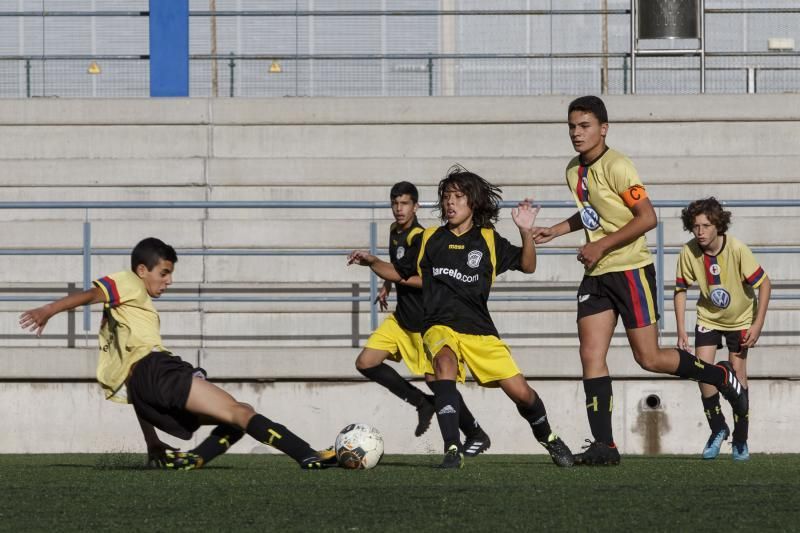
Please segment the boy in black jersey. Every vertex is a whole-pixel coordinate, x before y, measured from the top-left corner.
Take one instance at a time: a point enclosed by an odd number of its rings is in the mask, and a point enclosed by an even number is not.
[[[417,407],[418,419],[415,435],[420,436],[428,429],[435,409],[432,395],[427,395],[399,375],[397,371],[383,362],[388,359],[405,362],[410,371],[416,375],[423,375],[429,384],[434,379],[432,366],[425,353],[422,343],[422,293],[420,288],[407,285],[398,275],[394,265],[408,264],[413,270],[419,250],[423,228],[416,219],[416,212],[419,206],[417,187],[406,181],[395,183],[390,192],[392,210],[395,222],[390,229],[390,242],[389,251],[391,263],[387,263],[364,251],[353,251],[348,260],[348,264],[354,263],[370,267],[385,280],[377,298],[382,310],[388,309],[387,300],[393,279],[397,286],[397,307],[372,334],[356,361],[356,369],[367,378],[383,386],[400,398]],[[470,456],[478,455],[490,447],[490,440],[460,398],[463,406],[458,424],[466,436],[465,453]]]
[[[581,229],[585,230],[586,242],[578,251],[577,258],[586,271],[578,290],[577,324],[588,420],[594,438],[584,452],[575,455],[575,463],[585,465],[617,465],[621,460],[612,433],[611,418],[613,405],[612,384],[606,358],[617,320],[621,316],[635,361],[646,370],[715,385],[731,404],[735,413],[744,416],[747,412],[747,398],[730,363],[706,364],[684,349],[663,349],[659,347],[657,326],[658,315],[654,265],[644,234],[658,225],[655,210],[630,159],[607,146],[605,140],[609,125],[607,112],[603,100],[594,96],[583,96],[570,103],[568,110],[569,137],[578,155],[569,162],[566,169],[566,181],[579,210],[569,218],[549,228],[533,228],[536,244],[543,244],[565,234]]]
[[[512,245],[495,231],[493,224],[499,216],[500,190],[479,176],[456,165],[438,185],[438,206],[444,226],[424,230],[416,271],[399,272],[408,279],[416,272],[422,279],[424,314],[424,346],[433,363],[436,380],[429,384],[434,392],[437,417],[444,442],[445,456],[439,468],[462,468],[463,456],[458,429],[459,414],[462,408],[460,396],[456,388],[456,380],[464,382],[466,365],[480,386],[501,388],[517,406],[518,411],[528,422],[536,438],[545,448],[557,466],[571,466],[574,458],[567,446],[551,431],[544,405],[537,393],[530,387],[515,363],[506,344],[501,340],[489,314],[487,303],[492,284],[497,275],[511,269],[531,273],[536,269],[536,256],[532,230],[538,210],[527,199],[512,211],[512,216],[520,231],[522,248]]]

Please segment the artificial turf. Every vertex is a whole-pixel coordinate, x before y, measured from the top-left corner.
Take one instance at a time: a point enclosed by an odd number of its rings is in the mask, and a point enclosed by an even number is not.
[[[386,456],[376,469],[365,471],[302,471],[283,455],[228,455],[195,472],[149,470],[142,467],[142,455],[0,455],[0,530],[23,531],[117,530],[122,531],[499,531],[581,531],[796,530],[800,521],[800,455],[753,455],[749,462],[735,463],[725,454],[713,461],[703,461],[696,456],[624,457],[621,466],[557,469],[546,456],[486,455],[467,461],[464,470],[444,471],[430,468],[441,460],[436,456]]]

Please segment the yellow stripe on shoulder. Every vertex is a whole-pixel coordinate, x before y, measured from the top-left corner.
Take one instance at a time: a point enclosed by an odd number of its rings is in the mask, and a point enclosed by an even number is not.
[[[417,260],[417,272],[420,277],[422,277],[421,269],[420,266],[422,257],[423,257],[427,242],[431,237],[440,227],[431,227],[423,229],[422,240]]]
[[[410,246],[414,237],[418,235],[424,231],[424,228],[420,227],[413,227],[409,232],[406,237],[406,242],[408,246]]]
[[[495,233],[492,228],[481,228],[481,233],[486,243],[490,253],[490,257],[492,268],[492,278],[491,282],[494,283],[496,276],[496,256],[495,241],[494,237]]]

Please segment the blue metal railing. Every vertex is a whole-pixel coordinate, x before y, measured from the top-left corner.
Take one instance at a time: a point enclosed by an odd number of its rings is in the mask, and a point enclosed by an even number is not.
[[[0,255],[79,255],[83,257],[83,290],[91,287],[91,262],[94,255],[129,255],[130,248],[99,249],[91,247],[91,223],[88,212],[93,209],[223,209],[354,209],[389,210],[390,202],[306,201],[138,201],[85,202],[0,202],[0,210],[27,209],[85,209],[85,220],[83,224],[83,241],[81,249],[65,248],[43,249],[15,248],[0,249]],[[378,278],[370,272],[369,296],[178,296],[162,297],[161,301],[182,302],[374,302],[378,288]],[[334,248],[310,248],[306,249],[192,249],[178,250],[179,255],[204,256],[336,256],[349,254],[350,249]],[[665,300],[664,255],[679,253],[680,247],[664,247],[664,222],[659,221],[656,231],[656,244],[651,248],[656,257],[658,304],[662,314],[658,329],[663,330],[663,315]],[[737,200],[722,202],[727,207],[800,207],[800,200]],[[574,301],[574,295],[545,295],[533,294],[523,296],[495,295],[493,299],[499,301]],[[377,221],[370,221],[369,248],[372,254],[386,253],[387,249],[379,247]],[[755,253],[800,253],[800,246],[781,247],[751,247]],[[536,204],[543,208],[576,209],[573,201],[543,201]],[[50,301],[50,296],[0,296],[0,301]],[[665,200],[652,202],[655,208],[683,208],[689,201]],[[540,248],[537,255],[574,255],[574,249]],[[772,294],[771,299],[800,300],[800,294]],[[87,333],[90,329],[90,311],[87,305],[83,312],[83,328]],[[377,328],[378,314],[376,306],[370,305],[371,329]],[[517,201],[500,202],[503,208],[516,207]],[[421,207],[435,207],[435,202],[421,202]]]

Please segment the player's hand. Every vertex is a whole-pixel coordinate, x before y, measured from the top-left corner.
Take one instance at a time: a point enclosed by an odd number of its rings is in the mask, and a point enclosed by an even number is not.
[[[755,346],[759,339],[762,327],[761,325],[753,324],[748,330],[743,339],[741,346],[744,348],[751,348]]]
[[[19,320],[20,327],[24,330],[29,330],[37,336],[41,336],[42,333],[49,319],[52,315],[48,310],[48,306],[43,306],[38,308],[26,311],[21,314]]]
[[[691,348],[690,347],[688,334],[685,332],[678,332],[677,347],[680,349],[691,352]]]
[[[599,242],[592,242],[584,245],[578,249],[577,260],[583,264],[586,269],[592,269],[602,257],[605,251]]]
[[[348,256],[347,265],[357,264],[363,266],[370,266],[376,259],[374,255],[372,255],[365,251],[361,250],[354,251]]]
[[[388,303],[387,299],[389,295],[390,291],[384,284],[378,292],[378,293],[374,302],[378,304],[381,311],[388,311]]]
[[[516,225],[523,231],[528,232],[533,230],[536,218],[540,210],[540,206],[533,206],[532,199],[527,198],[519,203],[517,207],[512,209],[512,218]]]
[[[150,468],[166,468],[168,460],[167,455],[168,452],[176,452],[180,449],[171,446],[158,440],[152,442],[148,442],[147,445],[148,460],[147,465]]]
[[[553,228],[549,227],[542,227],[534,226],[532,229],[533,238],[536,245],[547,243],[557,236]]]

